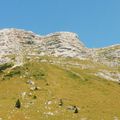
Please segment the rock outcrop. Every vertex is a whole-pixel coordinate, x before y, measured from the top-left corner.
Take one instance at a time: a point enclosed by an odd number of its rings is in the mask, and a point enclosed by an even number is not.
[[[110,66],[116,66],[120,65],[120,45],[119,44],[117,45],[113,45],[108,47],[96,49],[94,50],[95,52],[95,57],[98,62],[102,62],[107,65]]]
[[[41,36],[34,33],[30,31],[28,31],[16,29],[10,28],[12,29],[6,29],[0,30],[0,63],[4,63],[12,60],[16,62],[18,65],[23,63],[25,55],[26,56],[48,56],[63,57],[67,57],[83,59],[90,59],[105,64],[112,66],[118,66],[120,63],[119,58],[120,60],[120,45],[112,46],[104,48],[96,49],[90,49],[86,47],[85,46],[80,40],[77,34],[70,32],[58,32],[46,35],[47,36]]]

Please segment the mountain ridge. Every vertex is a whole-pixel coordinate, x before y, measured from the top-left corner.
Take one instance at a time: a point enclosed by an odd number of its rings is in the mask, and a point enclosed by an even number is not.
[[[88,48],[82,43],[76,33],[66,32],[60,32],[49,34],[47,36],[38,35],[33,32],[15,29],[6,29],[0,32],[0,96],[0,108],[1,112],[0,119],[11,120],[18,120],[18,118],[21,120],[64,120],[62,119],[69,120],[113,120],[120,119],[120,108],[119,110],[120,98],[119,94],[120,92],[120,45],[104,48],[94,49]],[[16,104],[19,99],[21,104],[20,108],[16,108]]]
[[[0,61],[8,62],[6,61],[9,58],[5,57],[6,60],[5,61],[2,59],[4,55],[5,56],[7,56],[13,54],[17,56],[21,56],[20,60],[21,59],[23,54],[25,56],[29,55],[48,56],[63,57],[67,57],[83,59],[91,59],[95,61],[98,61],[104,64],[120,65],[119,61],[120,55],[120,44],[110,46],[102,48],[88,48],[81,42],[79,37],[76,33],[70,32],[59,32],[51,33],[45,36],[36,34],[31,31],[26,31],[22,29],[9,28],[8,30],[7,28],[5,29],[0,30]],[[113,60],[114,57],[114,62]]]

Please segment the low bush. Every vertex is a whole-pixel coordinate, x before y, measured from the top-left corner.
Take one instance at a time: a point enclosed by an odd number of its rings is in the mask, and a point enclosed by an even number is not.
[[[11,63],[4,63],[6,64],[1,64],[0,67],[0,71],[2,71],[13,66],[15,64]]]

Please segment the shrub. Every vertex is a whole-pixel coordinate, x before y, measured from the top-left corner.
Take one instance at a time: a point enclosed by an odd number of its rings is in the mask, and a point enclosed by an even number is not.
[[[1,64],[0,67],[0,71],[2,71],[13,66],[15,64],[11,63],[4,63],[6,64]]]
[[[43,79],[45,75],[43,74],[45,73],[37,72],[32,74],[34,75],[33,76],[36,80]]]
[[[4,78],[8,78],[8,79],[15,76],[20,75],[21,75],[21,69],[19,67],[15,67],[17,68],[13,69],[8,73],[4,75]]]
[[[20,108],[21,106],[21,105],[19,98],[16,102],[15,106],[16,108]]]
[[[34,94],[33,99],[37,99],[37,96],[35,95]]]

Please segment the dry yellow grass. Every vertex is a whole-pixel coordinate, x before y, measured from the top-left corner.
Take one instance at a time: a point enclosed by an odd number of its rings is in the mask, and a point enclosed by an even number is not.
[[[3,120],[84,120],[114,120],[114,117],[118,117],[120,120],[120,85],[114,82],[101,79],[91,74],[94,73],[96,68],[90,69],[84,69],[72,67],[66,68],[59,65],[53,65],[48,63],[44,63],[33,61],[29,62],[22,67],[19,67],[12,70],[8,69],[1,73],[0,90],[0,118],[3,118]],[[30,88],[31,85],[25,83],[27,80],[31,80],[35,82],[35,84],[41,88],[40,90],[31,91]],[[79,108],[79,112],[75,114],[73,111],[68,110],[67,107],[71,105],[75,105]],[[15,105],[18,98],[20,99],[21,103],[21,108],[16,110]],[[59,99],[63,99],[63,106],[59,108],[58,102],[59,104]],[[27,94],[23,100],[20,93],[26,92]],[[97,65],[97,69],[99,68],[101,69],[103,68],[110,69],[101,65]],[[34,95],[38,97],[34,100]],[[31,96],[27,95],[32,92]],[[47,104],[50,100],[51,104]],[[52,113],[51,116],[47,114]],[[82,64],[86,64],[80,61]],[[90,64],[92,62],[86,62]]]

